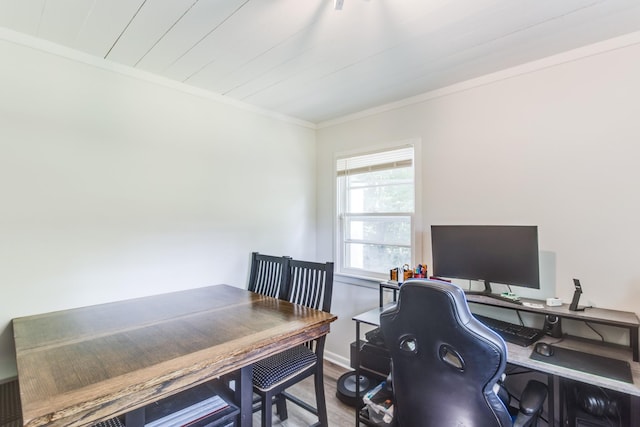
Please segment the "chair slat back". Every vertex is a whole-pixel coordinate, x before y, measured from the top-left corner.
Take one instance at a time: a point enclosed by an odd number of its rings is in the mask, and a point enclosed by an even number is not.
[[[327,312],[330,312],[331,306],[333,283],[333,272],[334,266],[332,262],[323,263],[295,260],[291,259],[289,263],[289,287],[288,299],[290,302]],[[317,339],[312,340],[304,344],[317,354],[320,359],[322,358],[326,335]]]
[[[251,268],[248,289],[250,291],[277,298],[286,299],[288,294],[289,272],[289,263],[291,259],[288,257],[280,257],[260,254],[253,251],[252,256]]]
[[[291,302],[327,312],[331,310],[331,305],[333,282],[333,262],[321,263],[295,260],[291,260],[289,264],[290,269],[289,278],[289,295],[287,299]]]

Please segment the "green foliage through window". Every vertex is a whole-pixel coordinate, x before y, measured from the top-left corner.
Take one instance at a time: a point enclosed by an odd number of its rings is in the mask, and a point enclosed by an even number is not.
[[[338,232],[340,242],[338,250],[340,254],[339,266],[340,272],[351,272],[357,274],[378,276],[388,274],[389,269],[411,263],[412,250],[413,216],[415,209],[415,194],[413,156],[413,149],[404,148],[400,150],[393,150],[382,155],[399,157],[399,161],[389,161],[385,157],[385,164],[375,163],[374,156],[367,166],[367,156],[357,156],[358,168],[350,170],[346,167],[341,170],[341,165],[348,165],[351,159],[340,159],[338,165],[338,212],[340,228]]]

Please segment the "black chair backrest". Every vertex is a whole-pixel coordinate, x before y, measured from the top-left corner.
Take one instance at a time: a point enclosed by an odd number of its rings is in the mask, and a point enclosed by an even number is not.
[[[499,336],[475,319],[470,311],[463,291],[451,283],[416,279],[404,283],[401,287],[397,305],[381,314],[381,329],[392,360],[392,378],[395,402],[394,413],[399,426],[461,426],[470,427],[511,426],[512,422],[507,409],[494,392],[493,387],[505,369],[507,356],[505,343]]]
[[[280,257],[260,254],[257,252],[253,252],[251,266],[248,289],[250,291],[277,298],[283,299],[287,299],[288,294],[289,272],[289,267],[290,257]]]
[[[295,260],[291,259],[289,263],[289,291],[287,299],[291,302],[324,311],[329,312],[331,308],[331,304],[333,284],[333,270],[334,266],[332,262],[322,263]]]
[[[334,265],[332,262],[322,263],[294,260],[289,261],[289,274],[288,295],[287,300],[293,303],[321,310],[326,312],[330,312],[331,306],[333,283],[333,273]],[[318,358],[322,358],[326,336],[323,335],[319,338],[308,342],[304,344],[317,354]]]

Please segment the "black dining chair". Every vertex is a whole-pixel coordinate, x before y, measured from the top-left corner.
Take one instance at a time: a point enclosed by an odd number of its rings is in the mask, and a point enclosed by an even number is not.
[[[546,384],[530,379],[520,398],[519,407],[510,411],[508,394],[502,392],[500,382],[506,366],[507,348],[503,339],[476,319],[471,313],[463,291],[459,287],[446,282],[416,279],[405,282],[401,287],[397,305],[380,314],[380,325],[386,346],[390,350],[392,367],[391,377],[394,400],[394,421],[396,426],[408,427],[421,426],[516,427],[536,426],[547,394]]]
[[[318,416],[319,420],[317,424],[324,427],[328,426],[326,405],[323,380],[323,357],[325,336],[292,348],[257,362],[253,366],[253,389],[261,398],[262,427],[272,426],[272,405],[276,403],[277,413],[282,421],[288,417],[286,406],[286,399]],[[333,281],[333,262],[319,263],[295,260],[289,260],[287,301],[327,312],[331,309]],[[315,407],[284,391],[294,384],[312,375],[314,376],[316,403]]]
[[[289,264],[291,258],[286,256],[282,257],[261,254],[257,252],[253,252],[251,258],[251,267],[249,279],[248,290],[254,292],[264,295],[286,300],[288,295],[289,271],[290,273]]]

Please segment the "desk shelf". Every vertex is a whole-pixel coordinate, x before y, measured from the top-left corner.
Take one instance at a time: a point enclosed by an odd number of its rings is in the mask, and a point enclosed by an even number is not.
[[[391,305],[371,310],[353,317],[356,324],[355,359],[355,366],[356,376],[357,376],[364,371],[371,374],[376,377],[381,381],[385,379],[386,375],[382,373],[363,367],[360,362],[360,352],[362,340],[360,334],[360,326],[363,324],[374,326],[379,326],[379,315],[384,309],[392,305]],[[358,427],[361,423],[368,426],[380,426],[380,424],[376,424],[360,415],[361,407],[359,398],[356,398],[356,405],[355,416],[356,420],[355,425]],[[359,396],[360,392],[359,382],[356,382],[356,396]]]
[[[543,308],[535,308],[496,299],[485,295],[467,294],[466,297],[468,302],[487,306],[496,307],[544,315],[554,315],[560,318],[593,323],[598,324],[626,329],[629,337],[629,346],[632,356],[632,360],[636,362],[640,361],[640,346],[639,339],[640,321],[636,313],[616,310],[597,308],[590,308],[583,311],[571,311],[568,304],[562,304],[561,306],[553,307],[545,306],[544,301],[525,298],[520,299],[524,301],[543,305]],[[380,307],[384,302],[384,291],[393,293],[393,302],[397,301],[397,294],[401,286],[396,283],[380,282],[379,295]]]

